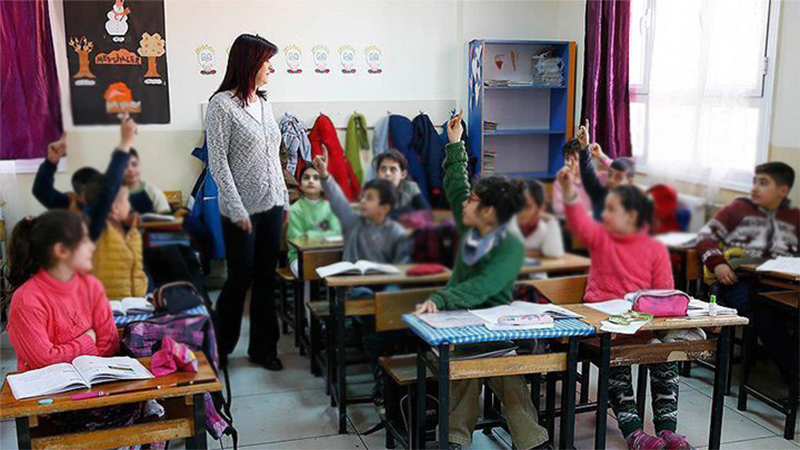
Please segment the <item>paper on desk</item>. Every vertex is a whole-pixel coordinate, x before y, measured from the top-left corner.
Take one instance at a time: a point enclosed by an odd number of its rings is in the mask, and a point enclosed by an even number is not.
[[[327,236],[323,239],[327,242],[332,243],[336,243],[341,242],[343,241],[343,237],[341,235],[338,235],[334,236]]]
[[[757,268],[757,272],[775,272],[791,274],[800,276],[800,257],[778,257],[778,258],[765,262]]]
[[[444,311],[419,315],[418,318],[432,327],[437,328],[451,328],[473,326],[479,326],[484,324],[484,320],[467,310],[457,310],[453,311]]]
[[[629,311],[632,307],[632,303],[623,299],[616,299],[602,302],[584,303],[585,306],[610,315],[617,315]]]
[[[698,317],[709,316],[709,303],[692,298],[689,303],[687,312],[687,316],[691,318],[694,317]],[[716,310],[718,315],[736,315],[738,311],[733,308],[723,306],[718,304]]]
[[[632,322],[628,325],[621,325],[612,323],[605,320],[601,322],[601,330],[603,331],[622,334],[634,334],[641,328],[649,321],[642,321]]]
[[[698,234],[696,233],[672,232],[654,236],[655,238],[666,246],[671,247],[676,247],[689,246],[697,238]]]

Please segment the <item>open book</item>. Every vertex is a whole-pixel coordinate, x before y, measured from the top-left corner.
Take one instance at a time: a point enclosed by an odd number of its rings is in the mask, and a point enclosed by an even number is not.
[[[778,257],[778,258],[767,261],[757,268],[757,272],[774,272],[785,273],[800,276],[800,257]]]
[[[509,304],[485,309],[446,311],[419,315],[419,319],[434,328],[450,328],[485,325],[489,330],[522,330],[544,328],[550,328],[554,326],[552,320],[545,319],[540,321],[541,323],[521,325],[510,325],[502,324],[501,317],[538,316],[547,316],[553,320],[582,317],[582,316],[557,305],[549,304],[539,304],[520,301],[516,301]]]
[[[341,262],[318,268],[316,272],[322,279],[330,276],[346,274],[351,275],[384,274],[401,274],[402,272],[397,268],[391,265],[385,264],[380,264],[364,260],[358,260],[355,264],[350,262]]]
[[[176,216],[151,213],[145,213],[140,216],[141,220],[145,223],[152,222],[176,222],[177,220]]]
[[[112,312],[114,316],[145,314],[151,313],[155,311],[153,304],[148,299],[140,297],[128,297],[119,301],[115,300],[109,301]]]
[[[138,360],[128,357],[112,357],[108,358],[84,355],[76,358],[70,363],[60,363],[34,370],[8,376],[7,379],[15,399],[22,399],[39,396],[56,394],[76,389],[89,388],[96,384],[120,380],[135,380],[155,378]]]

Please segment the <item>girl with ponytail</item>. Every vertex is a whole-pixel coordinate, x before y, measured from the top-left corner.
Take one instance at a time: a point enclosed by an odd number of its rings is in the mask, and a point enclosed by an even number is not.
[[[57,363],[68,362],[81,355],[112,356],[118,352],[119,340],[109,304],[101,283],[88,273],[92,270],[92,258],[95,247],[88,235],[88,229],[82,217],[76,213],[64,210],[54,210],[37,217],[25,218],[14,227],[9,249],[10,281],[15,289],[9,312],[8,332],[17,355],[19,372],[34,369]]]
[[[583,301],[598,302],[622,298],[628,293],[648,289],[674,289],[670,259],[666,247],[648,234],[653,212],[653,202],[635,185],[620,185],[608,192],[602,214],[602,223],[594,221],[580,202],[574,188],[574,180],[577,176],[577,165],[568,165],[559,171],[557,178],[564,192],[564,208],[569,228],[587,247],[592,260]],[[691,445],[685,437],[676,433],[679,377],[677,362],[649,365],[650,373],[656,437],[643,432],[643,422],[637,411],[633,393],[631,370],[629,366],[611,368],[608,398],[630,449],[691,449]]]

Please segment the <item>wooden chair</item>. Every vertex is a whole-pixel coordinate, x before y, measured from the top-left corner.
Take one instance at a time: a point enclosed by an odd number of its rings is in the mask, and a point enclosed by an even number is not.
[[[169,191],[163,191],[164,194],[170,206],[173,210],[177,209],[183,206],[182,191],[178,190],[171,190]]]

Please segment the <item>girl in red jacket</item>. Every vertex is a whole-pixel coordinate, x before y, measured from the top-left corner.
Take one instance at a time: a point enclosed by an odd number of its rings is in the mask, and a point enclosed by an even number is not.
[[[648,231],[653,212],[653,202],[639,189],[632,185],[621,185],[611,190],[606,197],[601,223],[594,221],[579,201],[572,182],[577,175],[575,166],[567,166],[560,171],[557,178],[563,190],[566,216],[571,231],[587,246],[592,262],[584,296],[585,302],[598,302],[623,298],[625,294],[646,289],[673,289],[674,285],[669,255],[664,245],[649,236]],[[632,388],[631,368],[627,366],[611,368],[609,384],[609,399],[629,448],[637,450],[687,450],[693,448],[684,436],[676,434],[678,390],[679,385],[678,364],[674,362],[649,365],[656,437],[644,433],[642,419],[638,414]]]

